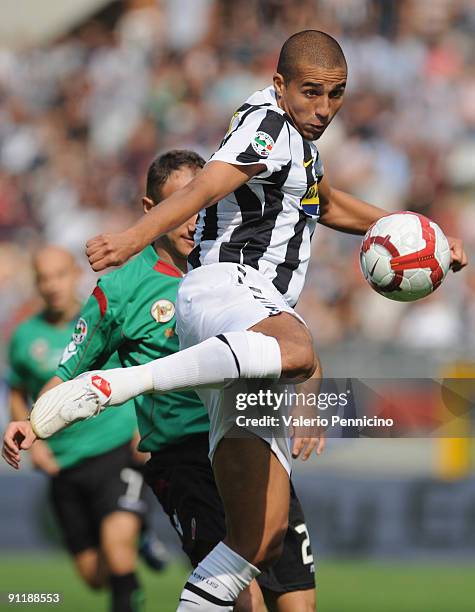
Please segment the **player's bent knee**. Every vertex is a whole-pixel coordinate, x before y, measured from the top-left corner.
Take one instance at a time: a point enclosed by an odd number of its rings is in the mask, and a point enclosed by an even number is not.
[[[136,540],[138,536],[141,522],[138,516],[124,511],[118,511],[112,513],[103,519],[101,526],[101,548],[109,569],[113,573],[122,574],[130,572],[135,570],[137,554],[136,545]]]
[[[318,368],[319,362],[318,358],[315,353],[311,344],[307,343],[301,345],[293,343],[287,347],[283,361],[282,375],[287,378],[301,380],[306,380],[312,377]]]

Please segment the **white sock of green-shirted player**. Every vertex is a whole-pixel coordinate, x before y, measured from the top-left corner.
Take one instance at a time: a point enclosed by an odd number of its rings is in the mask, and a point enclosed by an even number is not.
[[[202,611],[211,612],[215,611],[226,612],[231,612],[238,596],[260,572],[256,567],[249,563],[242,557],[222,542],[220,542],[199,564],[192,572],[182,591],[177,612],[197,612]]]
[[[281,356],[279,344],[275,338],[251,331],[223,333],[182,351],[140,366],[90,372],[56,387],[39,398],[31,412],[30,419],[35,433],[42,438],[48,437],[76,420],[92,416],[105,406],[121,404],[138,395],[153,392],[162,393],[193,388],[218,386],[231,379],[242,378],[279,378],[281,373]],[[75,406],[82,407],[75,415]],[[68,407],[65,411],[66,395]]]

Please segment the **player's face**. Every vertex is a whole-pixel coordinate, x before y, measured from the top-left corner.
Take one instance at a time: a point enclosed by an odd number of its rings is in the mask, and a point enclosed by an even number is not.
[[[175,229],[163,236],[160,241],[168,251],[182,259],[186,259],[194,246],[194,240],[193,238],[195,230],[197,217],[196,215]],[[161,192],[162,199],[168,198],[175,192],[181,189],[189,183],[197,175],[197,170],[186,166],[172,173],[162,187]]]
[[[311,141],[316,140],[321,136],[342,105],[346,82],[346,69],[343,67],[328,69],[305,65],[299,67],[291,81],[285,83],[283,77],[278,73],[274,75],[274,84],[278,97],[279,107],[286,111],[293,121],[297,129],[304,138]]]
[[[56,314],[61,314],[67,312],[74,306],[77,301],[77,284],[79,276],[79,271],[74,260],[70,254],[60,249],[53,249],[46,249],[38,254],[35,261],[36,282],[39,294],[43,299],[46,305],[47,310]]]

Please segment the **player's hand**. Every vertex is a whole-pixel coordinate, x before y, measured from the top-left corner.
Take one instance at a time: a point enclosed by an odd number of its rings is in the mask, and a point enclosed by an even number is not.
[[[36,438],[29,421],[14,421],[8,425],[3,438],[2,456],[6,462],[14,468],[19,470],[20,458],[20,450],[28,450],[32,445]]]
[[[53,454],[47,444],[41,440],[37,440],[35,444],[31,448],[31,459],[34,467],[42,471],[51,476],[56,476],[61,469],[55,459]]]
[[[316,455],[321,455],[326,445],[326,438],[323,429],[318,431],[316,436],[300,436],[295,429],[292,438],[292,456],[294,459],[300,456],[302,461],[306,461],[315,449]]]
[[[112,266],[118,266],[123,264],[138,251],[132,233],[127,231],[122,233],[110,234],[102,234],[89,240],[86,245],[86,254],[93,271],[100,271]]]
[[[465,252],[463,246],[462,240],[460,239],[447,236],[447,239],[450,247],[451,261],[450,268],[455,272],[459,271],[468,264],[468,260]]]

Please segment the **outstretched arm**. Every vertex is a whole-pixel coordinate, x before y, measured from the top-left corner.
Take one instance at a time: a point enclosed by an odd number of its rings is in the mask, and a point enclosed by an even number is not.
[[[367,203],[347,193],[331,187],[327,179],[324,176],[319,185],[319,191],[321,210],[320,223],[333,229],[347,233],[361,235],[365,234],[369,227],[380,218],[388,214],[388,211]]]
[[[365,234],[369,227],[380,218],[388,214],[385,210],[367,203],[345,192],[332,188],[324,176],[319,186],[319,191],[321,210],[320,223],[333,229],[347,233],[359,235]],[[460,239],[447,236],[451,252],[451,268],[455,273],[467,265],[468,261]]]
[[[1,453],[6,462],[16,469],[20,468],[20,450],[27,450],[31,449],[31,458],[33,465],[48,474],[53,476],[59,472],[59,466],[47,444],[37,438],[27,417],[29,412],[25,398],[21,404],[21,391],[12,388],[10,397],[11,415],[13,420],[9,424],[4,433],[2,451]],[[59,377],[53,376],[45,385],[40,392],[39,396],[63,382]]]
[[[265,168],[263,164],[254,164],[246,166],[235,166],[231,164],[219,161],[213,161],[208,163],[196,177],[182,189],[177,191],[142,218],[126,231],[116,234],[102,234],[88,241],[86,251],[91,267],[97,272],[111,266],[120,265],[147,246],[160,236],[176,228],[201,210],[215,203],[242,185]]]

